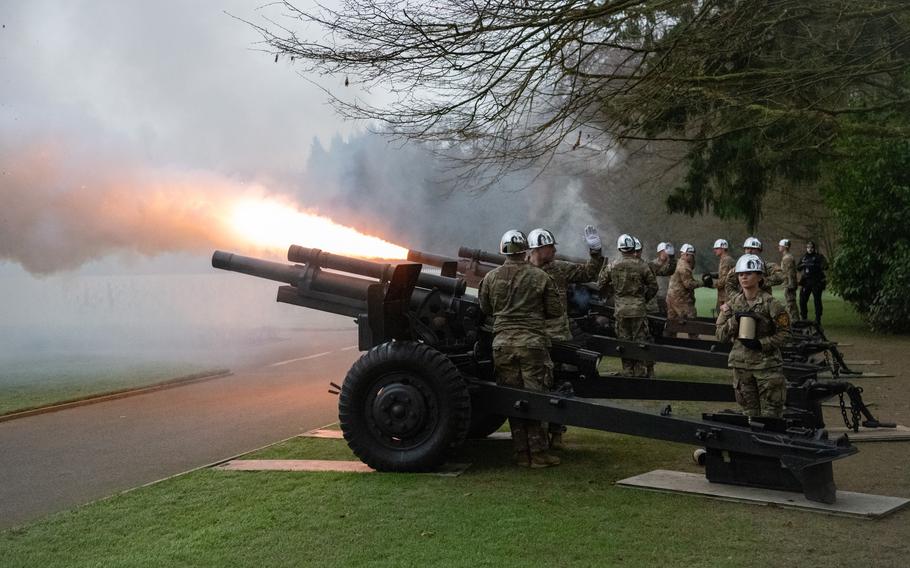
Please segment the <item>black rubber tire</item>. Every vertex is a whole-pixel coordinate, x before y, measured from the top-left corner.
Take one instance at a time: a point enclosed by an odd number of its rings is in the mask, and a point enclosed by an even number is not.
[[[497,431],[506,422],[506,417],[502,415],[476,412],[476,409],[480,407],[473,402],[474,395],[472,395],[472,410],[467,437],[470,439],[482,439]]]
[[[379,471],[408,472],[431,471],[444,462],[450,448],[460,446],[466,438],[470,421],[470,397],[466,382],[452,362],[440,352],[424,344],[407,341],[393,341],[375,347],[363,355],[349,370],[342,386],[339,401],[339,419],[341,428],[349,447],[366,464]]]

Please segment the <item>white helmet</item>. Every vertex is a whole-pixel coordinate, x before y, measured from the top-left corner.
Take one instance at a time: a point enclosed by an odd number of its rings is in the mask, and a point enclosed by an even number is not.
[[[779,246],[781,246],[789,248],[791,245],[791,243],[789,239],[781,239],[779,242]]]
[[[688,243],[684,243],[680,248],[680,253],[683,254],[695,254],[695,247]]]
[[[535,249],[550,245],[557,245],[555,237],[551,231],[542,228],[538,228],[531,231],[528,236],[529,249]]]
[[[526,236],[520,230],[508,230],[502,236],[500,244],[500,254],[517,254],[528,250],[528,244]]]
[[[743,244],[743,248],[751,248],[755,249],[762,250],[762,245],[761,241],[754,237],[748,237]]]
[[[716,248],[729,249],[729,245],[727,240],[723,239],[717,239],[714,243],[713,247],[711,248]]]
[[[764,264],[762,260],[759,256],[752,254],[745,254],[738,259],[735,266],[735,273],[756,272],[764,272]]]
[[[633,236],[634,245],[634,250],[637,251],[641,251],[643,247],[641,242],[638,238]]]
[[[669,244],[665,242],[661,242],[656,246],[656,251],[659,253],[665,251],[667,248],[667,244]]]
[[[633,252],[635,249],[635,243],[634,239],[631,235],[625,234],[621,234],[617,240],[617,249],[622,252]]]

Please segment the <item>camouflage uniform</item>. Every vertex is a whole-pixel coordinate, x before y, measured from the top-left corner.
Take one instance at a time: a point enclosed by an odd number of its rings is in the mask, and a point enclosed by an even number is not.
[[[480,310],[493,319],[493,361],[498,384],[542,392],[552,384],[552,363],[548,350],[551,343],[544,326],[545,319],[556,317],[564,308],[559,296],[555,282],[544,272],[526,261],[508,258],[503,265],[487,273],[479,287]],[[547,438],[540,421],[509,417],[516,457],[531,459],[531,454],[546,452],[548,445]]]
[[[790,316],[791,321],[799,320],[799,312],[797,304],[797,277],[796,262],[792,254],[788,251],[783,254],[780,266],[784,277],[784,294],[787,310]]]
[[[717,328],[716,336],[719,342],[733,343],[728,360],[728,366],[734,369],[733,385],[737,401],[747,416],[764,416],[781,417],[786,399],[786,382],[783,373],[783,362],[780,347],[788,338],[790,331],[790,318],[784,306],[769,293],[761,290],[757,297],[751,301],[747,300],[744,294],[737,294],[727,302],[732,311],[721,313],[716,322]],[[760,350],[750,349],[736,339],[739,332],[739,322],[735,314],[745,312],[756,313],[756,337],[762,346]]]
[[[618,339],[633,341],[648,341],[650,337],[647,326],[647,302],[656,295],[658,286],[654,274],[645,262],[627,253],[622,259],[613,265],[602,270],[597,283],[604,294],[612,293],[614,298],[615,330]],[[637,360],[622,358],[623,375],[643,377],[647,376],[647,366],[642,362]]]
[[[669,273],[665,275],[658,275],[657,281],[658,283],[658,292],[656,295],[656,301],[661,313],[666,313],[666,299],[669,286],[669,280],[676,268],[678,261],[676,256],[669,256],[668,265],[669,265],[666,269]]]
[[[554,318],[547,319],[545,323],[546,330],[551,339],[565,341],[572,339],[567,310],[567,288],[570,283],[583,283],[595,281],[604,263],[604,258],[599,250],[590,250],[590,260],[583,265],[565,261],[555,260],[539,267],[544,271],[555,281],[562,304],[562,309],[560,315]]]
[[[718,279],[714,282],[714,286],[717,290],[717,295],[716,308],[719,314],[720,306],[725,303],[728,297],[726,284],[729,278],[730,274],[733,274],[735,280],[734,270],[736,262],[732,256],[725,252],[719,259],[718,274]]]
[[[649,267],[657,279],[658,285],[658,292],[648,303],[647,308],[647,312],[653,314],[658,314],[662,312],[657,298],[660,296],[660,282],[667,279],[672,275],[676,268],[677,262],[675,257],[668,257],[667,262],[661,262],[658,257],[648,262]],[[662,297],[666,298],[666,289]]]
[[[695,289],[703,285],[693,278],[693,269],[686,260],[680,260],[674,273],[670,280],[670,284],[667,296],[667,319],[682,322],[698,317],[695,305]]]
[[[648,262],[648,266],[657,279],[658,285],[658,293],[648,301],[646,312],[649,314],[654,314],[659,315],[665,312],[661,307],[658,301],[658,296],[660,288],[660,281],[668,279],[674,272],[677,264],[675,257],[670,257],[663,263],[659,257]],[[654,377],[654,361],[645,361],[646,370],[645,377]],[[648,333],[648,340],[653,341],[653,335],[646,319],[645,324],[645,329]]]

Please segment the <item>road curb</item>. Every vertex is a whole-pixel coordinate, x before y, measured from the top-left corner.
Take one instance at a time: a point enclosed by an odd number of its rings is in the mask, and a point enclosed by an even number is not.
[[[88,396],[14,412],[0,415],[0,423],[4,422],[68,409],[157,391],[212,379],[225,377],[234,374],[228,368],[186,375],[144,387],[122,389]]]

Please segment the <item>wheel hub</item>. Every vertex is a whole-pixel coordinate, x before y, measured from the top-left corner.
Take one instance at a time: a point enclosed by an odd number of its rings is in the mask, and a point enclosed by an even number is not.
[[[409,384],[395,383],[383,387],[377,394],[372,407],[374,421],[378,428],[386,435],[398,438],[406,437],[411,434],[420,430],[424,422],[426,414],[426,404],[423,397],[417,388]]]

